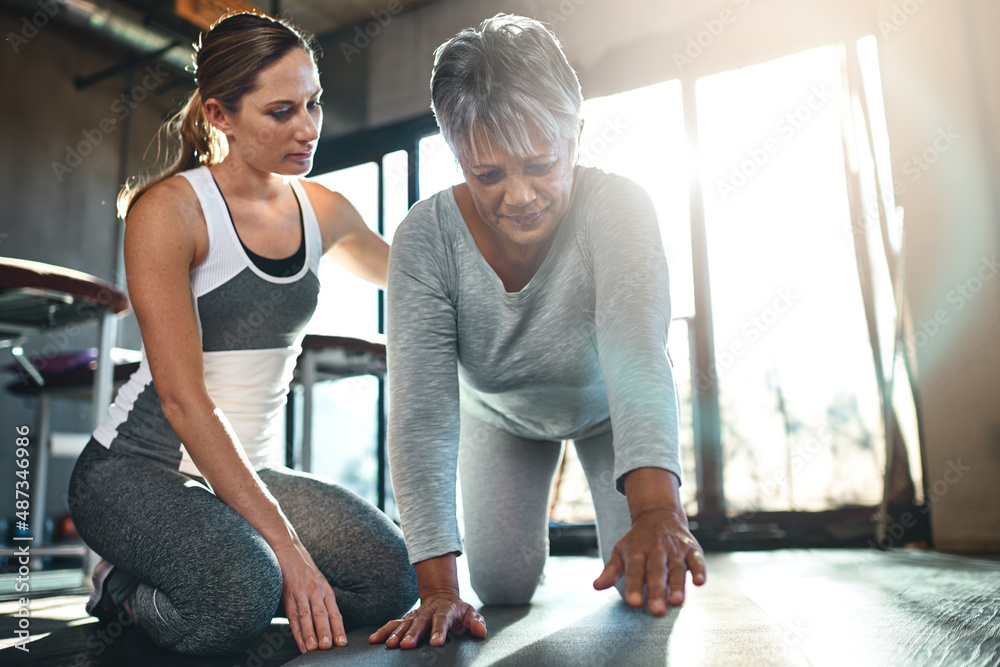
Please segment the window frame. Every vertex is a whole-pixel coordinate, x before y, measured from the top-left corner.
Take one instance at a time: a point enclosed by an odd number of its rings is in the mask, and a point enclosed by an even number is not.
[[[872,546],[874,534],[871,519],[878,507],[848,506],[820,512],[794,511],[764,511],[727,517],[723,483],[724,467],[718,382],[714,372],[715,350],[709,270],[709,253],[703,196],[704,185],[700,176],[690,179],[689,206],[695,313],[686,319],[691,353],[692,415],[697,475],[697,512],[689,516],[693,532],[706,549],[722,550],[797,547]],[[407,153],[408,207],[419,201],[419,141],[440,131],[432,113],[428,113],[402,121],[319,142],[313,174],[319,174],[373,161],[378,165],[379,234],[385,234],[383,157],[401,149]],[[695,91],[696,82],[711,72],[689,71],[680,75],[684,123],[694,165],[698,160],[698,118]],[[379,508],[385,505],[385,382],[380,380],[378,443],[380,477],[378,481]],[[930,539],[929,517],[922,504],[902,509],[913,510],[920,523],[907,532],[912,539]],[[840,41],[849,55],[848,72],[854,75],[856,58],[853,39]],[[385,319],[384,292],[379,292],[379,333],[384,333]],[[860,83],[851,77],[849,93]],[[840,531],[827,530],[831,524],[840,525]],[[602,91],[605,95],[626,91]],[[844,524],[850,524],[851,530],[844,530]]]

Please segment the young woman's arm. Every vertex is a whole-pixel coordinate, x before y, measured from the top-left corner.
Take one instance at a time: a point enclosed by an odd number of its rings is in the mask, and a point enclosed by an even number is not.
[[[305,181],[304,185],[315,210],[322,234],[324,252],[330,254],[335,260],[357,276],[374,284],[382,289],[386,289],[389,246],[381,237],[370,229],[355,208],[343,195],[331,191],[315,182]]]
[[[230,424],[209,395],[205,384],[202,348],[190,292],[189,271],[208,252],[204,218],[193,191],[184,179],[172,178],[148,191],[135,205],[128,217],[125,235],[125,258],[130,299],[137,317],[153,380],[165,415],[214,493],[243,517],[262,535],[277,556],[283,579],[282,597],[292,630],[301,651],[346,644],[346,635],[332,589],[300,542],[295,531],[250,464]]]

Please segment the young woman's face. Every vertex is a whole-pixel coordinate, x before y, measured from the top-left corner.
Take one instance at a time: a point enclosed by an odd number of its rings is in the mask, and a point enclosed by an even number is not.
[[[259,73],[256,90],[244,96],[237,113],[227,113],[229,128],[226,132],[230,146],[230,154],[238,157],[254,168],[264,172],[288,175],[304,175],[310,171],[322,123],[323,114],[320,104],[321,89],[317,70],[311,56],[303,49],[295,48],[271,66]]]
[[[483,222],[514,244],[528,246],[544,244],[555,232],[568,208],[573,184],[575,155],[574,142],[570,139],[554,145],[531,134],[532,146],[527,156],[509,154],[490,140],[480,127],[477,132],[478,160],[467,154],[459,160],[477,211]]]

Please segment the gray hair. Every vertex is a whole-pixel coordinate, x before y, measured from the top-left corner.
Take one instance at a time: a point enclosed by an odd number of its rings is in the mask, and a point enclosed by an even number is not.
[[[531,18],[501,13],[482,22],[478,30],[471,28],[464,29],[437,49],[431,79],[431,106],[443,136],[457,157],[468,154],[478,161],[479,153],[474,134],[477,125],[483,128],[490,140],[512,155],[527,156],[532,150],[530,137],[533,131],[550,143],[575,138],[579,129],[582,94],[577,76],[567,61],[557,37],[541,23]]]

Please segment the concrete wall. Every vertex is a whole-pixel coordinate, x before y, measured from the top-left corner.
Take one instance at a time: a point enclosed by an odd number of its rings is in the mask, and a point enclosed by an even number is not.
[[[907,294],[916,327],[944,311],[946,321],[935,335],[916,349],[919,391],[924,425],[924,469],[936,542],[941,549],[1000,551],[1000,288],[993,259],[1000,251],[997,156],[1000,149],[1000,48],[992,33],[1000,22],[1000,5],[988,0],[824,0],[805,3],[788,0],[718,0],[696,3],[667,0],[537,0],[443,0],[394,18],[369,44],[369,124],[376,125],[428,112],[428,85],[434,49],[452,34],[500,11],[530,15],[552,24],[589,98],[681,76],[697,77],[772,59],[820,45],[875,34],[879,45],[893,173],[902,184],[896,202],[905,209]],[[714,27],[717,32],[689,63],[676,58],[702,31]]]
[[[939,317],[946,323],[917,350],[926,443],[926,470],[935,539],[941,547],[957,550],[1000,550],[1000,383],[1000,281],[996,264],[1000,245],[1000,197],[998,193],[997,155],[1000,151],[1000,49],[993,33],[1000,22],[1000,5],[988,0],[928,1],[911,15],[895,13],[890,2],[881,6],[884,15],[896,18],[900,29],[878,33],[894,172],[906,188],[897,198],[905,210],[908,293],[917,326]]]
[[[127,87],[123,78],[112,78],[84,90],[75,90],[73,75],[90,75],[118,62],[124,55],[53,20],[34,31],[25,28],[20,11],[0,10],[0,34],[7,36],[0,59],[0,77],[3,93],[0,97],[0,203],[0,256],[40,261],[83,271],[114,283],[118,227],[114,207],[121,180],[121,157],[126,111],[131,122],[128,169],[135,170],[171,100],[139,93],[144,99],[131,110],[120,100]],[[16,425],[29,424],[34,431],[36,399],[15,398],[0,389],[0,442],[9,456]],[[25,344],[26,351],[48,354],[97,346],[96,326],[86,326],[70,333],[38,337]],[[91,429],[90,404],[85,400],[53,400],[51,426],[54,431],[88,433]],[[58,516],[66,511],[64,496],[73,458],[57,458],[52,461],[47,506],[49,516]],[[133,316],[121,321],[120,345],[137,349],[140,343]],[[13,498],[13,470],[9,459],[0,464],[0,497]],[[0,517],[13,518],[13,506],[6,502],[0,506]],[[11,363],[10,349],[0,349],[0,364]],[[3,384],[17,380],[14,374],[2,373]],[[9,32],[27,41],[10,41]]]

